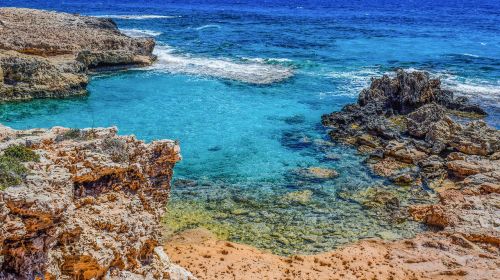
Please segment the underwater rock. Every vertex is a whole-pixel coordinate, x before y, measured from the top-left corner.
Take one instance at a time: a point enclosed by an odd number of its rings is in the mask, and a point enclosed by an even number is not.
[[[114,22],[110,19],[99,18],[39,10],[16,8],[0,8],[1,23],[0,28],[0,67],[2,71],[0,82],[0,101],[25,100],[34,98],[61,97],[86,94],[87,76],[89,70],[110,69],[149,65],[156,59],[152,52],[156,42],[150,38],[131,38],[121,33]]]
[[[305,134],[299,130],[289,130],[283,132],[281,138],[281,144],[285,147],[292,149],[303,149],[308,147],[312,145],[313,142],[311,137]]]
[[[338,172],[334,169],[333,168],[313,167],[309,167],[307,168],[301,168],[293,171],[293,173],[298,179],[302,179],[307,181],[310,180],[326,180],[333,179],[339,176]]]
[[[310,190],[301,190],[303,191],[299,191],[291,192],[286,194],[282,197],[282,201],[286,203],[296,203],[304,205],[310,202],[313,192]]]
[[[284,122],[291,125],[300,124],[304,123],[306,119],[305,120],[305,116],[301,115],[295,115],[293,116],[284,118]]]
[[[173,186],[177,188],[188,188],[195,187],[199,184],[198,183],[196,180],[188,179],[184,179],[178,178],[173,181]]]
[[[2,159],[6,156],[29,160],[22,165],[27,171],[17,181],[13,181],[0,192],[0,279],[96,279],[106,277],[113,279],[195,279],[189,272],[170,262],[159,243],[163,230],[160,222],[169,196],[172,171],[175,163],[180,160],[179,147],[176,142],[168,140],[157,141],[147,144],[131,136],[116,136],[117,128],[102,128],[78,130],[56,127],[46,131],[41,129],[18,131],[0,125],[0,152]]]

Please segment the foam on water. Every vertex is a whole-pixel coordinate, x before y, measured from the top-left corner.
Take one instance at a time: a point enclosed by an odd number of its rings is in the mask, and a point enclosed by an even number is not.
[[[348,96],[356,97],[362,89],[368,86],[370,82],[370,78],[373,77],[383,75],[379,69],[370,67],[364,67],[359,70],[351,71],[341,71],[329,73],[328,76],[334,79],[339,85],[340,92],[336,94],[340,94]]]
[[[121,32],[128,36],[133,37],[139,37],[137,38],[146,37],[154,37],[158,36],[162,34],[162,32],[150,30],[140,29],[133,28],[129,29],[120,29]]]
[[[207,24],[209,25],[204,25],[199,27],[193,28],[196,30],[201,31],[199,30],[210,29],[218,29],[222,28],[218,25],[212,24]]]
[[[293,76],[294,72],[291,68],[281,66],[262,63],[239,63],[228,59],[220,58],[214,58],[194,57],[187,54],[176,54],[172,48],[168,46],[157,46],[153,53],[158,56],[158,61],[150,68],[159,71],[164,71],[172,73],[179,73],[234,80],[246,83],[265,85],[283,81]]]
[[[440,76],[442,81],[443,87],[451,90],[458,94],[464,95],[475,99],[479,99],[483,101],[483,102],[487,102],[497,107],[500,106],[500,79],[495,83],[491,81],[486,81],[479,79],[473,79],[461,78],[457,76],[449,74],[441,74]]]

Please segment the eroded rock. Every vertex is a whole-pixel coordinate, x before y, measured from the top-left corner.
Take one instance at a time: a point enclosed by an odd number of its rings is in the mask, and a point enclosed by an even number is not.
[[[151,64],[156,58],[151,54],[156,43],[150,38],[131,38],[119,32],[115,23],[110,19],[98,18],[38,10],[14,8],[0,8],[0,66],[0,101],[21,100],[36,98],[60,97],[85,94],[88,81],[87,75],[89,70],[94,70],[104,68],[121,68],[131,66],[142,66]]]
[[[193,278],[191,274],[170,262],[159,245],[162,229],[160,222],[169,196],[173,165],[180,159],[179,148],[176,142],[168,140],[157,141],[147,144],[130,136],[116,136],[116,128],[87,129],[78,131],[57,127],[47,130],[16,131],[6,127],[0,127],[0,151],[15,145],[26,146],[40,156],[39,162],[29,162],[25,164],[29,171],[19,184],[12,185],[0,192],[0,247],[1,259],[0,279],[34,279],[39,276],[48,279],[97,279],[105,277],[112,279],[184,279]],[[177,273],[178,277],[171,277]]]

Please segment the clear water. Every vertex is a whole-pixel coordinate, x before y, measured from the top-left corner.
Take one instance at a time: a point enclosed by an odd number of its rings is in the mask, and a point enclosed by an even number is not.
[[[0,1],[1,6],[34,7],[92,15],[113,17],[123,31],[132,36],[156,36],[159,62],[150,68],[93,77],[89,87],[90,96],[60,100],[38,100],[30,102],[0,105],[0,122],[18,129],[59,125],[73,127],[118,126],[121,134],[134,134],[147,141],[164,138],[180,140],[184,160],[176,168],[176,178],[194,180],[197,186],[186,186],[179,180],[174,188],[171,206],[172,219],[167,221],[174,230],[203,225],[225,237],[282,253],[323,251],[362,238],[374,236],[393,237],[410,236],[422,228],[410,222],[396,223],[377,210],[364,208],[358,201],[338,198],[339,190],[358,192],[376,184],[389,184],[370,173],[363,164],[363,158],[347,147],[324,145],[326,133],[320,124],[320,116],[354,101],[360,89],[368,84],[371,76],[384,74],[398,68],[427,70],[443,79],[443,85],[484,105],[490,114],[485,120],[493,126],[500,127],[500,5],[494,1],[367,1],[259,1],[73,1]],[[313,166],[336,168],[341,176],[334,180],[308,181],[293,175],[296,169]],[[387,190],[399,192],[404,205],[432,198],[432,193],[411,189],[400,190],[388,185]],[[284,198],[288,193],[309,190],[313,196],[305,203],[292,203]],[[252,84],[260,81],[270,82],[264,85]]]

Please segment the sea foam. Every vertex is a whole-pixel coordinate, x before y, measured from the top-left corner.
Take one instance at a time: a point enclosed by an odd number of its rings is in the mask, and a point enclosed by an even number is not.
[[[132,28],[134,29],[120,29],[121,32],[128,36],[133,37],[154,37],[158,36],[162,34],[162,32],[154,31],[152,30],[138,29]]]
[[[267,64],[254,62],[250,63],[242,63],[223,58],[212,58],[196,57],[186,54],[176,54],[172,48],[167,46],[157,46],[153,53],[158,56],[158,61],[151,68],[160,71],[166,71],[172,73],[179,73],[234,80],[252,84],[266,85],[282,81],[292,77],[294,73],[292,69],[278,65]]]

